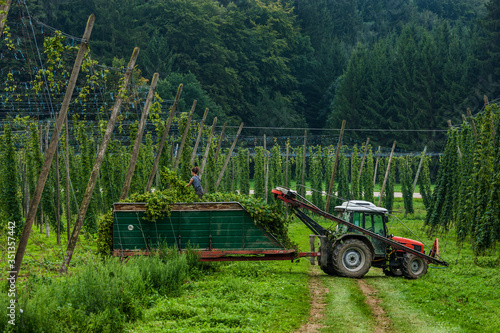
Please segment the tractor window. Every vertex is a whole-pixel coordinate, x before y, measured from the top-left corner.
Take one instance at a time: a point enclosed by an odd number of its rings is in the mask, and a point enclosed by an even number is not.
[[[374,227],[373,220],[373,214],[364,214],[365,223],[364,228],[371,231],[375,231],[373,227]]]
[[[376,214],[378,215],[372,215],[373,220],[374,232],[378,233],[377,234],[385,236],[386,232],[385,233],[385,228],[383,218],[384,216],[380,214]]]
[[[357,226],[361,226],[361,214],[358,212],[353,212],[352,215],[352,223]]]

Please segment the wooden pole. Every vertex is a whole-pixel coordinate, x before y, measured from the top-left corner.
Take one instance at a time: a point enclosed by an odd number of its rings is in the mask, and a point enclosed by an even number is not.
[[[427,148],[427,146],[425,146],[423,152],[422,156],[420,160],[419,165],[417,169],[416,175],[414,180],[412,189],[412,193],[414,193],[417,183],[419,175],[425,156]]]
[[[220,140],[219,138],[218,143],[215,155],[215,163],[217,162],[218,156],[220,151],[221,145],[226,128],[227,124],[227,122],[225,122],[223,126],[222,131],[220,135]]]
[[[286,163],[285,172],[285,187],[289,188],[288,187],[288,183],[289,161],[289,146],[287,142],[286,147],[286,160],[285,165]]]
[[[57,243],[59,246],[61,241],[60,228],[60,217],[61,219],[60,212],[61,208],[60,201],[60,189],[59,184],[60,180],[59,173],[59,165],[58,146],[56,149],[55,157],[56,165],[55,169],[56,175],[56,212],[57,232]]]
[[[61,273],[65,273],[70,262],[81,230],[92,195],[94,188],[106,150],[112,134],[123,99],[123,91],[126,91],[130,79],[139,53],[139,49],[137,46],[134,50],[127,67],[123,84],[116,100],[109,119],[107,128],[100,145],[92,171],[80,207],[80,211],[70,239],[68,243],[66,254],[63,262],[59,271]]]
[[[66,164],[65,166],[66,168],[66,203],[66,214],[67,234],[67,238],[69,241],[70,237],[70,221],[71,219],[70,214],[71,216],[70,207],[70,197],[69,190],[70,192],[70,187],[69,180],[70,182],[69,165],[69,132],[68,119],[66,116],[65,123],[65,133],[66,137],[65,142]]]
[[[389,173],[392,159],[394,150],[396,145],[396,141],[394,141],[390,155],[386,171],[382,187],[380,193],[379,201],[377,206],[380,207],[385,187]]]
[[[469,117],[471,124],[474,136],[476,139],[477,133],[475,123],[471,113],[470,108],[467,108],[467,116]]]
[[[178,88],[174,103],[170,112],[166,127],[162,135],[155,158],[153,164],[148,180],[145,190],[145,192],[149,192],[151,190],[152,184],[157,172],[162,151],[164,147],[169,131],[175,111],[183,89],[183,84],[181,83]]]
[[[306,165],[307,141],[307,130],[305,130],[304,138],[303,155],[302,168],[301,179],[301,183],[303,186],[303,193],[304,197],[306,195],[305,182],[305,173]]]
[[[215,126],[217,122],[217,117],[215,117],[213,121],[213,123],[210,132],[207,142],[206,148],[205,150],[203,159],[201,167],[199,172],[200,178],[203,173],[207,160],[211,145],[212,141],[213,134],[215,129]]]
[[[225,160],[224,164],[220,173],[215,187],[217,192],[217,190],[219,185],[222,179],[226,168],[231,157],[233,151],[235,147],[238,140],[240,134],[242,130],[244,123],[242,122],[235,137],[233,141],[233,143],[229,151],[228,155]]]
[[[145,104],[142,113],[134,145],[124,183],[120,197],[120,200],[123,200],[127,197],[130,187],[140,149],[141,144],[144,130],[149,112],[154,95],[155,90],[157,85],[159,74],[155,73],[153,76],[151,84]]]
[[[198,147],[202,134],[205,122],[208,112],[208,110],[210,109],[206,108],[204,113],[198,134],[190,161],[191,165],[194,165],[194,163],[196,156]]]
[[[380,153],[381,147],[379,146],[378,145],[377,156],[374,171],[374,175],[373,184],[375,187],[376,182],[378,167],[380,157]]]
[[[176,171],[184,148],[186,139],[190,129],[190,125],[194,112],[197,102],[197,100],[194,100],[192,106],[191,110],[188,117],[186,126],[183,135],[180,146],[178,151],[173,169],[175,171]]]
[[[49,143],[49,138],[50,124],[50,120],[48,120],[46,125],[45,138],[45,152],[47,152]],[[46,233],[46,237],[48,237],[50,236],[49,231],[49,224],[47,216],[43,216],[45,217],[42,220],[41,228],[40,230],[42,233],[42,227],[45,222]],[[56,146],[56,150],[57,152],[57,148]]]
[[[7,21],[7,18],[10,7],[12,0],[6,0],[4,5],[0,7],[0,36],[2,33],[4,28]]]
[[[336,172],[337,170],[340,151],[342,144],[342,140],[345,128],[346,120],[343,120],[342,124],[338,143],[337,148],[335,154],[335,159],[331,177],[328,191],[327,195],[327,199],[325,209],[328,213],[329,210],[334,183]]]
[[[83,37],[68,84],[63,101],[56,123],[56,128],[50,144],[49,150],[46,152],[44,161],[34,194],[30,204],[30,207],[23,231],[18,246],[15,258],[15,262],[14,269],[9,272],[9,278],[16,280],[19,273],[23,258],[26,248],[34,218],[35,217],[50,169],[51,165],[59,139],[60,131],[62,125],[66,118],[69,105],[76,83],[84,55],[87,49],[87,43],[90,37],[93,26],[96,17],[92,14],[89,18]]]

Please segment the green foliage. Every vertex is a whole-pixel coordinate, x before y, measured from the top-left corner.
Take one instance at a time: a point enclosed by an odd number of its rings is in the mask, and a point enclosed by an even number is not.
[[[323,192],[323,184],[325,178],[323,174],[323,165],[322,150],[320,146],[312,147],[311,146],[309,156],[313,157],[312,158],[310,170],[311,185],[312,191],[312,203],[322,210],[324,209],[324,204],[322,192]]]
[[[182,255],[170,255],[167,261],[158,256],[130,258],[125,265],[117,258],[109,258],[93,262],[82,267],[79,273],[57,279],[47,279],[45,283],[37,281],[30,294],[24,293],[19,300],[19,306],[23,309],[22,320],[20,315],[16,316],[16,325],[13,332],[65,332],[69,331],[88,332],[102,332],[123,331],[125,324],[142,318],[144,309],[161,296],[179,296],[187,275],[188,268],[186,256]],[[6,307],[9,300],[4,293],[0,301]],[[4,331],[7,327],[7,321],[2,321],[0,328]]]
[[[455,128],[448,131],[448,141],[440,164],[435,189],[433,193],[431,210],[428,210],[425,224],[433,230],[441,229],[448,230],[456,215],[457,199],[457,186],[458,172],[457,174],[459,160],[458,157],[458,132]]]
[[[208,202],[239,202],[250,214],[256,223],[272,234],[287,248],[293,248],[294,244],[289,240],[287,232],[287,227],[291,220],[292,215],[287,213],[283,205],[277,203],[273,205],[268,205],[256,197],[241,194],[216,192],[218,193],[207,194],[203,197],[203,201]],[[171,204],[179,202],[198,202],[199,198],[190,187],[185,187],[186,183],[182,180],[172,171],[168,169],[164,169],[162,173],[162,182],[168,185],[168,189],[161,191],[158,190],[151,193],[133,194],[128,197],[125,202],[146,202],[145,220],[149,221],[155,221],[170,214]],[[97,244],[99,253],[104,255],[109,254],[112,247],[112,229],[113,217],[110,211],[102,219],[99,228]]]
[[[417,183],[419,186],[419,191],[422,197],[425,208],[429,210],[432,204],[432,195],[431,182],[430,175],[429,164],[431,157],[422,153],[420,157],[422,159],[422,164],[421,169]]]
[[[283,164],[281,154],[281,148],[275,140],[275,143],[271,149],[270,153],[269,164],[269,178],[268,193],[268,197],[271,201],[274,201],[274,197],[269,194],[272,190],[278,186],[282,186],[284,183]]]
[[[258,146],[260,147],[255,147],[254,166],[254,197],[263,199],[267,198],[267,193],[265,193],[265,169],[266,159],[265,155],[266,153],[263,148],[264,147]]]
[[[300,146],[295,148],[294,147],[295,157],[295,172],[296,184],[300,184],[304,186],[300,186],[297,186],[297,191],[300,195],[305,196],[306,191],[305,187],[307,179],[306,174],[307,176],[307,157],[308,156],[304,156],[304,146]],[[305,165],[303,164],[305,160]],[[307,155],[307,151],[306,154]]]
[[[365,161],[361,176],[360,184],[363,194],[363,200],[373,202],[374,182],[373,184],[374,172],[374,166],[373,155],[372,150],[370,145]]]
[[[404,157],[401,157],[397,159],[401,185],[402,187],[402,193],[404,202],[405,214],[414,214],[413,203],[413,182],[412,159],[409,155]]]
[[[384,191],[382,198],[382,207],[386,208],[387,210],[392,211],[394,202],[394,189],[396,169],[396,163],[392,159]],[[379,177],[379,181],[382,185],[384,180],[387,169],[387,165],[389,161],[389,158],[381,158],[379,164],[381,172]]]
[[[350,173],[349,166],[349,160],[346,155],[347,148],[346,146],[342,146],[340,151],[337,171],[336,178],[338,183],[337,192],[338,199],[335,201],[335,205],[341,205],[343,201],[347,201],[350,200],[350,186],[349,177]]]
[[[499,180],[498,172],[499,146],[496,136],[499,126],[499,109],[497,105],[491,104],[486,106],[484,111],[472,120],[476,127],[478,133],[474,133],[471,124],[465,121],[460,130],[455,129],[449,130],[447,144],[442,158],[437,180],[430,208],[427,213],[426,225],[430,227],[431,232],[441,228],[446,230],[454,223],[456,224],[457,242],[463,242],[470,236],[473,250],[476,255],[486,255],[490,249],[495,248],[500,236],[500,220],[499,216],[500,208],[500,197],[498,188]]]
[[[20,194],[18,190],[19,173],[18,173],[16,152],[11,128],[9,124],[7,124],[4,129],[4,134],[0,136],[0,219],[2,223],[0,226],[0,230],[6,230],[13,222],[16,229],[10,229],[15,232],[11,234],[19,237],[22,231],[24,223],[21,212],[21,201]]]
[[[361,175],[359,173],[360,165],[361,163],[359,155],[359,150],[357,146],[358,145],[354,145],[352,150],[351,161],[351,199],[357,199],[355,200],[361,199],[361,195],[360,180]]]
[[[248,149],[239,149],[238,152],[238,180],[240,192],[242,194],[248,195],[250,190],[250,180],[249,157],[249,153]]]

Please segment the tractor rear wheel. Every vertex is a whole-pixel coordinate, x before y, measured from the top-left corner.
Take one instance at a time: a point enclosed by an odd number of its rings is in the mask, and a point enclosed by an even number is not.
[[[367,273],[371,265],[373,255],[370,249],[363,241],[356,239],[349,239],[336,245],[333,251],[333,266],[338,275],[353,278],[361,278]]]
[[[426,260],[413,254],[407,253],[403,256],[403,263],[402,267],[403,275],[408,279],[417,279],[422,276],[426,274],[428,269],[428,264]]]

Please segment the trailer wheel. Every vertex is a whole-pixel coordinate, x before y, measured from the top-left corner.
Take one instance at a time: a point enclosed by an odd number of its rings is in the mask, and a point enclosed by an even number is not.
[[[372,258],[372,253],[368,246],[363,241],[356,239],[349,239],[344,242],[336,245],[333,252],[333,266],[338,275],[354,278],[361,278],[366,274],[371,266]]]
[[[428,269],[428,264],[426,260],[422,258],[412,254],[406,253],[403,257],[403,263],[402,267],[403,275],[408,279],[417,279],[422,276],[426,274]]]

